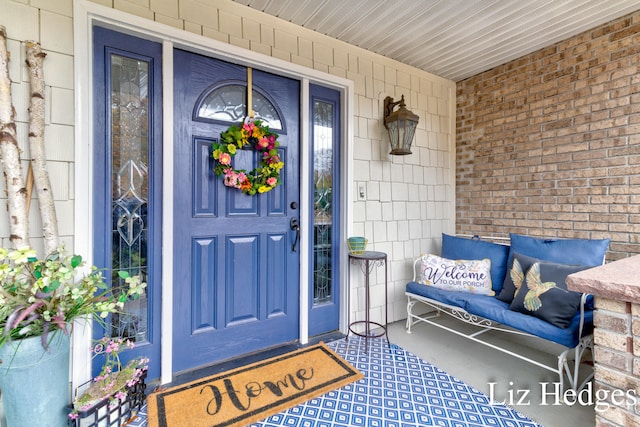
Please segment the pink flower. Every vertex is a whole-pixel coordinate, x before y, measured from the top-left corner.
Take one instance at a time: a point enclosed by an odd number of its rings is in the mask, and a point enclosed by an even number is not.
[[[230,174],[226,174],[224,178],[224,184],[225,186],[234,187],[237,185],[237,175],[233,173],[228,173]]]
[[[242,173],[237,173],[230,169],[225,171],[224,181],[224,185],[229,187],[240,188],[240,185],[246,180],[246,176]]]
[[[227,153],[223,153],[220,155],[219,162],[220,164],[225,165],[229,165],[231,162],[231,156]]]
[[[261,138],[256,145],[261,149],[264,149],[268,147],[269,145],[269,140],[265,137],[266,138]]]
[[[272,186],[272,187],[276,185],[277,181],[278,180],[274,177],[271,177],[266,180],[267,185]]]
[[[268,150],[272,150],[275,146],[275,137],[274,135],[270,135],[266,138],[268,138],[268,142],[269,142],[268,146]]]
[[[101,387],[101,390],[106,393],[110,393],[113,389],[115,385],[115,381],[113,381]]]
[[[272,155],[267,152],[266,151],[263,155],[263,161],[268,164],[271,164],[280,162],[280,159],[278,155]]]
[[[248,132],[249,136],[251,135],[255,126],[253,122],[248,122],[250,123],[246,123],[243,125],[243,129]]]
[[[108,353],[117,352],[119,349],[119,343],[115,342],[116,341],[112,341],[107,345],[106,352]]]

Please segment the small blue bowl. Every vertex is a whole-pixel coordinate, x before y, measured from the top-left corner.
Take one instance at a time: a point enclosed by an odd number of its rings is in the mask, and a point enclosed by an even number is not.
[[[348,246],[350,253],[356,255],[360,255],[364,253],[368,241],[365,237],[356,236],[347,238]]]

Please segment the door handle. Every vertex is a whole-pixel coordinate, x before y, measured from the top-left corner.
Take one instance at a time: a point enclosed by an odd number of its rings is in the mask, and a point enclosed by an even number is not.
[[[296,252],[297,244],[299,239],[300,233],[300,227],[298,219],[296,217],[292,217],[290,221],[290,229],[295,231],[296,232],[295,239],[292,245],[292,252]]]

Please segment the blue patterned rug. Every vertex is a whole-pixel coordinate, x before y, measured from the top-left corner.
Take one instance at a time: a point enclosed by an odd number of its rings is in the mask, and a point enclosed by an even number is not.
[[[491,404],[488,396],[396,345],[388,345],[385,339],[370,339],[368,353],[364,352],[364,338],[350,337],[348,341],[341,339],[326,344],[365,375],[364,379],[303,403],[252,425],[252,427],[411,427],[419,426],[474,427],[496,426],[505,427],[539,427],[539,425],[513,409],[501,404]],[[129,427],[146,427],[146,405]]]

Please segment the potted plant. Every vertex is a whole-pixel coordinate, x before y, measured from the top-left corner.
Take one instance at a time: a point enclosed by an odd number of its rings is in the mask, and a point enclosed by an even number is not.
[[[145,401],[145,380],[149,359],[144,357],[136,358],[130,361],[123,367],[119,355],[122,350],[135,348],[134,342],[128,339],[119,338],[103,337],[92,348],[93,357],[103,356],[105,361],[99,374],[91,381],[79,387],[77,395],[73,402],[69,416],[73,426],[88,425],[92,427],[104,424],[110,426],[114,424],[120,425],[131,419],[137,412]]]
[[[119,312],[129,298],[137,299],[146,286],[138,276],[131,277],[125,272],[118,272],[121,282],[121,286],[111,287],[106,284],[101,270],[94,266],[86,270],[81,255],[66,255],[63,249],[43,259],[38,258],[34,249],[26,248],[11,250],[0,248],[0,384],[8,427],[30,425],[64,426],[67,422],[67,406],[69,402],[69,337],[74,321],[82,319],[96,319],[102,322],[109,314]]]

